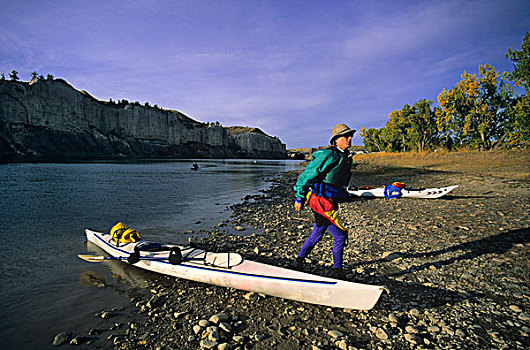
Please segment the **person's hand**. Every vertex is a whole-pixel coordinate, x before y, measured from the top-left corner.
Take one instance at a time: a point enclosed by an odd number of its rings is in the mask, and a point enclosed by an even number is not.
[[[294,206],[296,211],[301,211],[303,204],[296,202],[295,202]]]

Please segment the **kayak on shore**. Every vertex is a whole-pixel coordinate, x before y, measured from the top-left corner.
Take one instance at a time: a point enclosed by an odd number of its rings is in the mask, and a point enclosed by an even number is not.
[[[236,253],[215,253],[191,247],[162,244],[140,240],[139,242],[121,243],[117,244],[108,233],[101,233],[86,229],[85,233],[88,241],[102,249],[111,256],[96,256],[80,255],[79,257],[87,261],[122,260],[127,261],[137,267],[147,270],[176,277],[220,286],[227,287],[314,304],[350,309],[368,310],[374,307],[386,287],[363,284],[329,278],[252,261],[246,259]]]
[[[410,188],[405,188],[401,189],[399,197],[406,198],[431,199],[439,198],[447,194],[451,191],[458,187],[458,184],[457,185],[439,188],[422,188],[418,189]],[[348,193],[353,196],[362,197],[378,197],[385,198],[385,187],[379,188],[355,189],[348,189]]]

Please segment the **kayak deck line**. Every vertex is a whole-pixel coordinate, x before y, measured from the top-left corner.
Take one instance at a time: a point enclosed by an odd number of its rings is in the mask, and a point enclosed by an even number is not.
[[[383,292],[388,290],[385,286],[371,285],[326,277],[245,259],[239,254],[234,252],[222,253],[209,252],[203,249],[158,243],[149,241],[142,241],[117,247],[113,242],[110,234],[97,232],[85,229],[87,240],[100,248],[112,257],[121,257],[123,261],[132,254],[141,254],[140,259],[131,265],[146,270],[170,276],[223,287],[227,287],[307,303],[347,309],[368,310],[372,309],[378,301]],[[188,260],[184,260],[179,264],[169,262],[170,252],[176,249],[183,249]],[[142,250],[142,245],[151,243],[159,248],[151,250],[147,249]],[[149,260],[150,257],[163,260]]]
[[[224,273],[234,274],[243,276],[254,277],[269,279],[282,280],[295,282],[312,283],[322,284],[329,285],[334,285],[338,282],[334,281],[322,281],[303,279],[283,277],[271,276],[255,274],[239,272],[232,271],[226,270],[227,268],[212,266],[213,267],[205,266],[195,266],[196,263],[187,261],[183,258],[184,259],[182,264],[189,268],[207,270],[213,270],[217,272]],[[100,236],[94,236],[110,248],[114,250],[118,251],[128,256],[131,253],[117,248],[109,243]],[[176,267],[180,265],[173,265],[168,261],[160,260],[160,257],[143,257],[142,261],[145,260],[162,264],[168,264]]]

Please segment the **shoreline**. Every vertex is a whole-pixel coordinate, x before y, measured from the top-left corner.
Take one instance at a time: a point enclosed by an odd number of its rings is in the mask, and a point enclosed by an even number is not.
[[[387,285],[391,294],[384,294],[374,309],[368,311],[346,310],[302,303],[158,275],[149,280],[146,294],[132,299],[131,307],[134,320],[108,320],[122,325],[106,336],[106,344],[117,349],[139,348],[152,349],[170,348],[189,349],[206,348],[217,349],[333,349],[410,349],[486,349],[524,349],[530,347],[530,292],[528,262],[530,247],[528,184],[517,180],[476,175],[427,171],[403,173],[363,174],[354,168],[351,185],[381,185],[388,181],[402,181],[414,187],[438,187],[460,184],[449,196],[434,200],[410,199],[362,199],[342,204],[340,213],[350,230],[349,241],[345,249],[344,262],[348,280],[361,283]],[[280,266],[288,266],[309,234],[313,223],[311,211],[306,208],[300,215],[292,207],[293,196],[291,188],[299,173],[291,172],[274,181],[271,188],[259,195],[247,196],[242,204],[234,205],[231,219],[208,231],[198,244],[219,251],[236,251],[248,259]],[[315,248],[305,266],[308,272],[327,276],[331,269],[331,237],[328,233]],[[237,226],[244,228],[241,235],[232,235],[226,230]]]

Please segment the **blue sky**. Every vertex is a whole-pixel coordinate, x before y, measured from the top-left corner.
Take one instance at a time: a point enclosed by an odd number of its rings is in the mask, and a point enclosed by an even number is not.
[[[530,0],[478,1],[469,0],[425,1],[341,1],[337,0],[305,1],[202,0],[194,1],[149,0],[131,1],[0,0],[0,71],[7,77],[12,69],[18,70],[21,80],[28,81],[32,71],[65,79],[78,90],[85,90],[100,100],[125,99],[177,110],[201,122],[220,122],[226,126],[238,125],[258,127],[269,134],[280,138],[289,148],[322,146],[328,144],[331,128],[340,121],[356,129],[384,126],[390,112],[423,99],[435,100],[441,91],[455,86],[463,72],[476,73],[479,65],[487,63],[502,71],[511,71],[514,65],[504,57],[508,47],[520,49],[525,32],[530,31]],[[357,134],[352,143],[362,145],[362,139]]]

